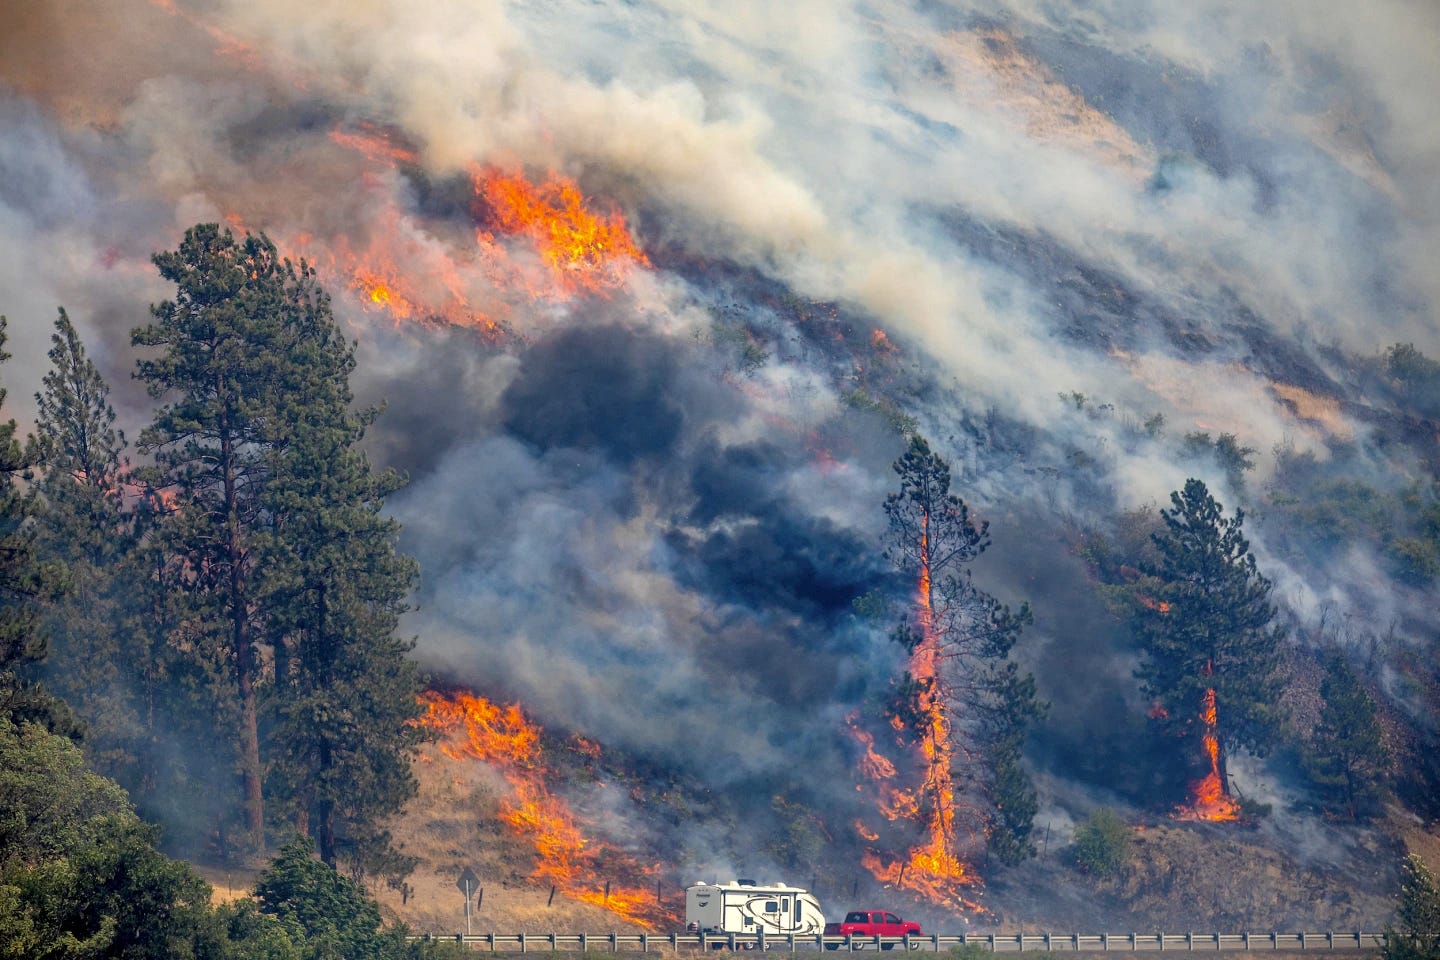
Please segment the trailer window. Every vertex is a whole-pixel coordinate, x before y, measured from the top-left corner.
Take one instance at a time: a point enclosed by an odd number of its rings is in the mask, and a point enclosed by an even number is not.
[[[773,900],[769,901],[766,901],[764,905],[764,912],[768,914],[779,913],[779,907],[777,902]]]
[[[797,923],[800,921],[802,913],[803,901],[801,900],[795,900],[794,919]]]

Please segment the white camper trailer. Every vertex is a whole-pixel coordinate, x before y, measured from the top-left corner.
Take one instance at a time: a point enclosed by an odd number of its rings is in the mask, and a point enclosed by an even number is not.
[[[688,931],[709,934],[762,934],[766,936],[813,936],[823,932],[825,921],[817,900],[804,889],[779,884],[763,886],[748,878],[715,884],[697,883],[687,887],[685,919]]]

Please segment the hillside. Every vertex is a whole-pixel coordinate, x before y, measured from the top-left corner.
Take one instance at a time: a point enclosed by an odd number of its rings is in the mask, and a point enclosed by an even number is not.
[[[872,887],[853,894],[833,877],[852,875],[854,865],[832,864],[813,878],[776,877],[806,886],[815,878],[826,912],[840,912],[858,901],[880,903],[939,932],[1120,932],[1381,930],[1392,916],[1400,852],[1416,852],[1433,864],[1440,863],[1440,832],[1426,831],[1401,810],[1395,809],[1372,828],[1325,827],[1346,836],[1344,863],[1296,860],[1269,829],[1245,824],[1181,824],[1148,817],[1135,826],[1129,862],[1120,878],[1103,882],[1077,873],[1059,842],[1020,868],[998,870],[981,899],[991,914],[970,919],[915,901],[912,894]],[[425,746],[416,767],[421,792],[391,827],[405,852],[421,861],[407,883],[413,888],[403,903],[399,891],[381,885],[372,890],[389,915],[422,932],[445,933],[464,929],[463,899],[455,883],[467,864],[477,873],[485,894],[471,921],[475,932],[605,932],[638,928],[611,911],[557,893],[551,902],[549,883],[535,876],[536,845],[501,819],[500,805],[509,788],[502,777],[486,764],[470,758],[455,759],[435,744]],[[678,876],[667,870],[660,891],[666,907],[683,913],[683,884],[718,877]],[[583,877],[579,882],[592,889],[604,886],[601,877]]]

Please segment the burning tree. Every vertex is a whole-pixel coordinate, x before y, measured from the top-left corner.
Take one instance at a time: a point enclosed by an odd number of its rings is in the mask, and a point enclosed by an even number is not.
[[[1182,491],[1171,493],[1172,508],[1159,511],[1165,527],[1151,537],[1158,552],[1138,590],[1133,626],[1145,657],[1137,673],[1146,695],[1158,704],[1150,715],[1165,733],[1193,744],[1199,776],[1190,786],[1191,803],[1181,809],[1181,816],[1212,820],[1238,819],[1239,805],[1230,795],[1226,763],[1230,749],[1240,746],[1262,756],[1274,725],[1279,689],[1276,673],[1282,631],[1272,627],[1275,611],[1269,600],[1271,584],[1258,570],[1242,532],[1243,510],[1228,519],[1203,482],[1190,478]]]
[[[1030,615],[1027,604],[1015,612],[973,584],[967,566],[989,546],[988,524],[973,520],[965,501],[950,492],[950,466],[916,435],[894,466],[901,486],[884,503],[890,530],[889,559],[916,584],[911,610],[896,635],[910,653],[891,708],[891,727],[917,749],[921,784],[912,792],[892,788],[880,805],[887,818],[920,823],[927,837],[901,863],[870,855],[866,863],[878,878],[944,900],[955,885],[976,881],[963,853],[961,831],[986,833],[993,853],[1013,863],[1034,851],[1029,836],[1036,796],[1018,760],[1027,727],[1043,710],[1036,699],[1034,682],[1005,661]]]

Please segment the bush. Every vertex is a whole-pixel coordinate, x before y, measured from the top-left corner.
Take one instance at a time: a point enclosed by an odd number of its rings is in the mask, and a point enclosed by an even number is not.
[[[1124,821],[1109,807],[1101,807],[1077,828],[1071,850],[1075,865],[1083,872],[1106,878],[1118,875],[1128,859],[1130,840],[1130,830]]]

